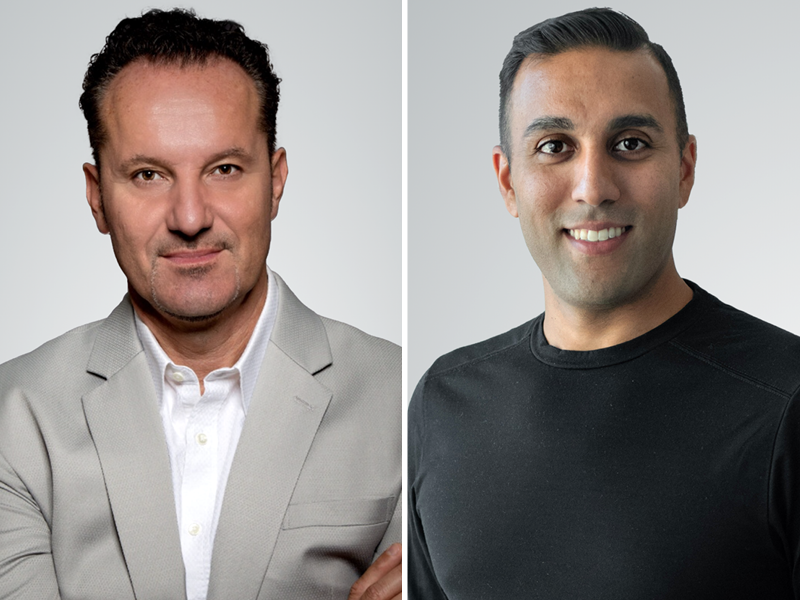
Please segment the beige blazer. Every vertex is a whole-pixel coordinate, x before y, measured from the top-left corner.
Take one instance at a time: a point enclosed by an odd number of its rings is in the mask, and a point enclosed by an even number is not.
[[[150,372],[134,327],[131,304],[126,298],[106,320],[80,327],[0,367],[0,598],[35,600],[168,600],[185,598],[185,584],[167,448]],[[346,325],[320,317],[301,304],[278,276],[274,277],[280,291],[277,317],[228,479],[212,557],[208,600],[346,600],[349,588],[379,552],[400,539],[401,433],[401,372],[399,347]]]

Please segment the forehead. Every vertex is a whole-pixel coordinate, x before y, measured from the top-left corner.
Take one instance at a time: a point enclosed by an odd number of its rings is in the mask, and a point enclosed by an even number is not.
[[[204,93],[210,96],[219,95],[230,99],[238,95],[245,97],[256,95],[255,84],[239,65],[228,59],[220,57],[212,57],[201,63],[190,63],[186,64],[153,62],[145,58],[139,59],[125,66],[110,83],[104,98],[104,108],[108,109],[110,105],[128,105],[168,94],[176,96],[182,91],[188,94]]]
[[[655,58],[646,50],[623,52],[600,48],[580,48],[551,56],[531,55],[523,62],[515,78],[510,105],[512,134],[515,138],[535,118],[545,116],[569,118],[578,128],[600,126],[619,116],[629,114],[651,114],[668,130],[675,129],[675,120],[665,72]]]
[[[137,156],[145,156],[171,164],[198,164],[226,149],[241,148],[259,156],[267,152],[266,135],[260,125],[260,100],[253,81],[239,65],[225,58],[213,58],[202,64],[158,64],[142,59],[128,65],[113,79],[101,103],[100,111],[107,138],[100,149],[101,155],[111,159],[109,166],[123,164]]]

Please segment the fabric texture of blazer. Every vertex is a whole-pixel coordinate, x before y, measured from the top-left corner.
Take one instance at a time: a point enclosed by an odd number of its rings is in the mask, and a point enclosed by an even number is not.
[[[32,352],[0,366],[0,598],[34,600],[177,600],[185,598],[185,581],[167,447],[152,379],[134,324],[131,304],[126,297],[107,319],[75,329]],[[278,314],[229,475],[213,550],[208,600],[346,600],[349,588],[379,553],[401,537],[401,368],[399,347],[343,324],[318,316],[297,300],[279,276],[274,278],[279,290]]]

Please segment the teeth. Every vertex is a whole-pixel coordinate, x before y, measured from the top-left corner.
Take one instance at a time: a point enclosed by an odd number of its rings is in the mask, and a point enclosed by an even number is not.
[[[612,238],[621,236],[627,229],[627,227],[611,227],[600,231],[581,229],[570,229],[569,233],[574,239],[592,242],[605,241]]]

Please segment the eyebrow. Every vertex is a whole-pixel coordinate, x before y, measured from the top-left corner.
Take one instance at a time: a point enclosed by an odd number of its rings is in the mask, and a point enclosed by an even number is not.
[[[629,128],[651,128],[663,133],[663,129],[658,121],[651,114],[630,114],[617,117],[611,120],[607,127],[607,131],[617,131]],[[527,137],[536,132],[548,130],[553,130],[570,131],[576,129],[571,119],[565,117],[549,116],[535,118],[526,129],[523,137]]]
[[[657,130],[659,132],[663,132],[663,129],[658,121],[652,115],[646,114],[630,114],[614,118],[608,125],[607,131],[617,131],[629,128],[649,128]]]
[[[212,156],[207,162],[210,164],[228,158],[236,158],[245,161],[250,161],[254,158],[250,153],[243,148],[238,146],[236,147],[232,147],[222,151]]]
[[[527,137],[536,132],[546,130],[572,130],[575,128],[571,119],[565,117],[547,116],[535,118],[526,129],[523,137]]]
[[[236,158],[245,161],[251,161],[253,156],[243,148],[238,146],[228,148],[211,156],[205,163],[211,164],[227,158]],[[170,165],[157,158],[140,154],[138,154],[122,162],[119,166],[119,170],[126,171],[142,164],[147,164],[162,167],[169,167]]]

